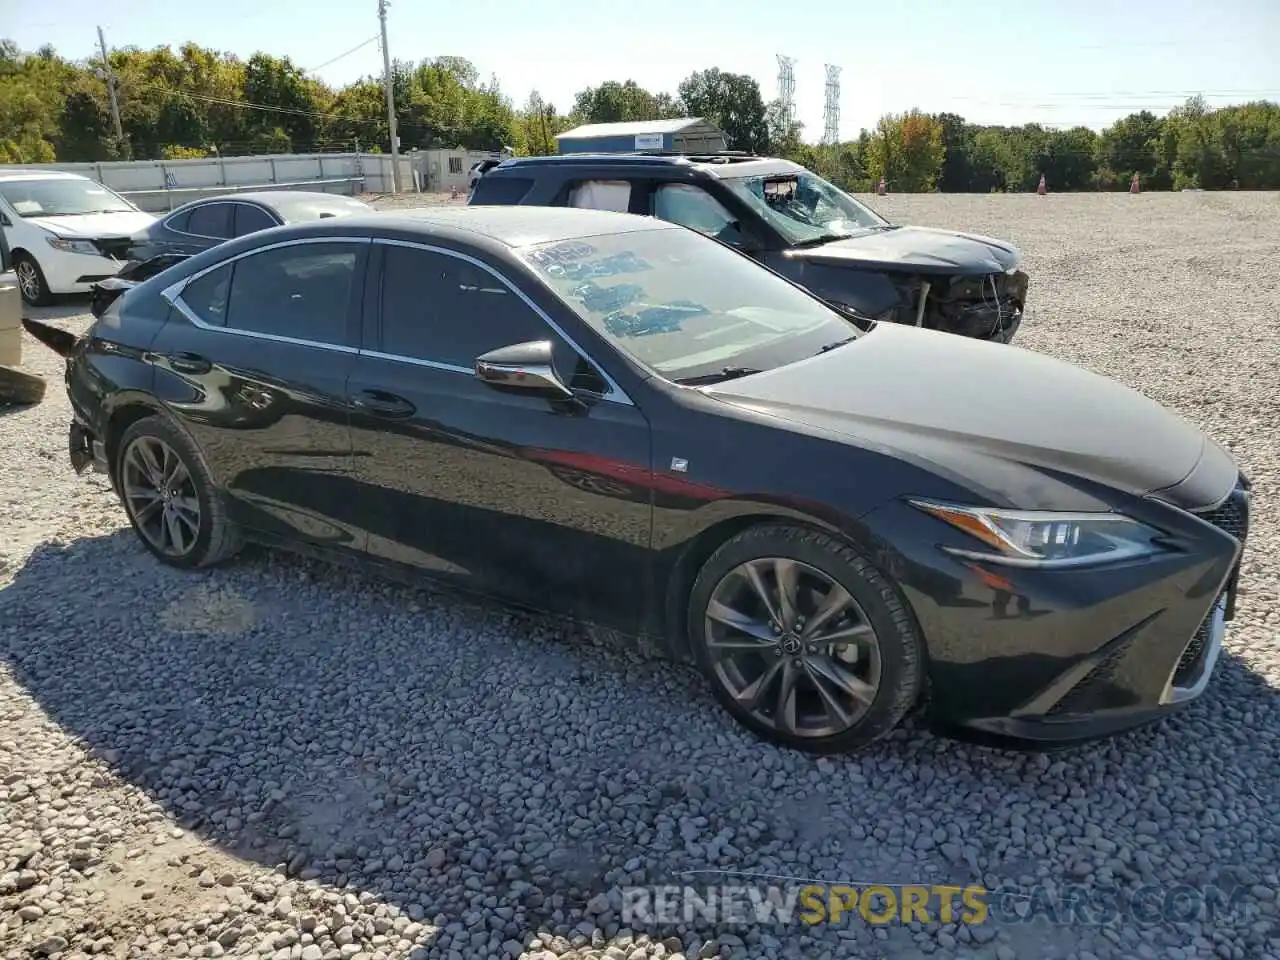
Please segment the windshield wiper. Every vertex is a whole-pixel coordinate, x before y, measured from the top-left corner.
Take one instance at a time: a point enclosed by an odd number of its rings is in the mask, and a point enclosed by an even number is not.
[[[823,245],[831,242],[850,238],[850,234],[834,233],[825,233],[820,235],[792,243],[792,248],[804,248]]]
[[[676,379],[674,382],[681,385],[696,386],[721,382],[763,372],[759,369],[739,366],[730,366],[722,368],[720,372]]]
[[[819,349],[818,353],[824,353],[849,343],[855,340],[856,336],[852,336],[824,345]]]

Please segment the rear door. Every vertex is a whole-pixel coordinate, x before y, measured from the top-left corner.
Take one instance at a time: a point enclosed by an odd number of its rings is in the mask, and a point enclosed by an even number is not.
[[[464,587],[628,630],[638,622],[647,599],[651,508],[648,421],[514,281],[481,260],[450,249],[377,241],[370,303],[377,303],[378,322],[366,325],[365,342],[350,379],[354,455],[369,552],[380,559],[409,564]],[[581,390],[582,407],[568,407],[537,398],[497,392],[474,377],[474,360],[492,349],[532,340],[552,340],[560,378]]]
[[[197,275],[178,290],[165,291],[177,312],[162,329],[153,347],[157,368],[157,392],[196,438],[219,485],[227,491],[232,518],[268,538],[303,540],[323,546],[363,550],[363,541],[342,521],[351,493],[351,447],[346,400],[347,380],[358,349],[361,292],[369,245],[365,239],[329,238],[286,242],[263,247]]]

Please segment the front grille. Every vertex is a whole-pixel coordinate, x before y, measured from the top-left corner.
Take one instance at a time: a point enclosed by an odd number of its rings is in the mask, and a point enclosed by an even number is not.
[[[1249,492],[1241,481],[1233,490],[1228,499],[1215,509],[1197,515],[1206,520],[1244,544],[1247,537],[1249,526]]]

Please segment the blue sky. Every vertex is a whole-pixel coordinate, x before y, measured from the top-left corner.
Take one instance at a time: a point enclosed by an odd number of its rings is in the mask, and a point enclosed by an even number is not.
[[[1073,0],[899,0],[895,3],[755,0],[674,3],[669,0],[479,0],[468,4],[393,0],[388,17],[391,53],[412,60],[447,54],[468,57],[486,78],[493,73],[518,106],[534,88],[564,111],[578,89],[607,80],[632,78],[647,88],[671,90],[691,71],[711,66],[756,77],[767,101],[777,94],[777,53],[795,57],[796,111],[808,140],[819,137],[823,126],[824,63],[842,67],[841,132],[846,139],[887,111],[911,108],[959,113],[976,122],[1100,126],[1143,107],[1161,112],[1200,91],[1213,106],[1259,98],[1280,99],[1280,0]],[[321,66],[377,32],[376,0],[217,0],[211,3],[182,3],[177,0],[0,0],[0,32],[29,50],[50,42],[64,55],[79,59],[93,53],[99,24],[113,47],[177,45],[187,40],[246,56],[259,49],[291,57],[329,83],[340,84],[382,69],[377,43]]]

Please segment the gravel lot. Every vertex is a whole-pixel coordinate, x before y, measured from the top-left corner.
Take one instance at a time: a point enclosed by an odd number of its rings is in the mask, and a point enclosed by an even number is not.
[[[722,714],[693,672],[588,643],[555,626],[282,556],[251,555],[218,572],[188,576],[159,567],[135,541],[103,477],[76,478],[67,461],[60,363],[32,339],[24,344],[25,367],[51,378],[47,401],[0,417],[0,953],[4,956],[359,958],[742,957],[1279,958],[1276,798],[1280,790],[1280,608],[1280,454],[1280,197],[1274,194],[1102,196],[901,196],[873,200],[892,219],[1011,237],[1027,253],[1032,303],[1019,342],[1118,378],[1176,409],[1232,448],[1256,482],[1256,512],[1237,617],[1209,694],[1180,717],[1121,739],[1052,756],[999,753],[905,732],[859,756],[818,761],[757,743]],[[1110,924],[993,921],[983,926],[752,926],[619,930],[620,887],[646,883],[711,883],[681,872],[708,868],[836,880],[1081,886],[1090,892],[1212,885],[1238,894],[1232,910],[1179,924],[1126,915]],[[79,303],[36,311],[80,332],[89,322]]]

